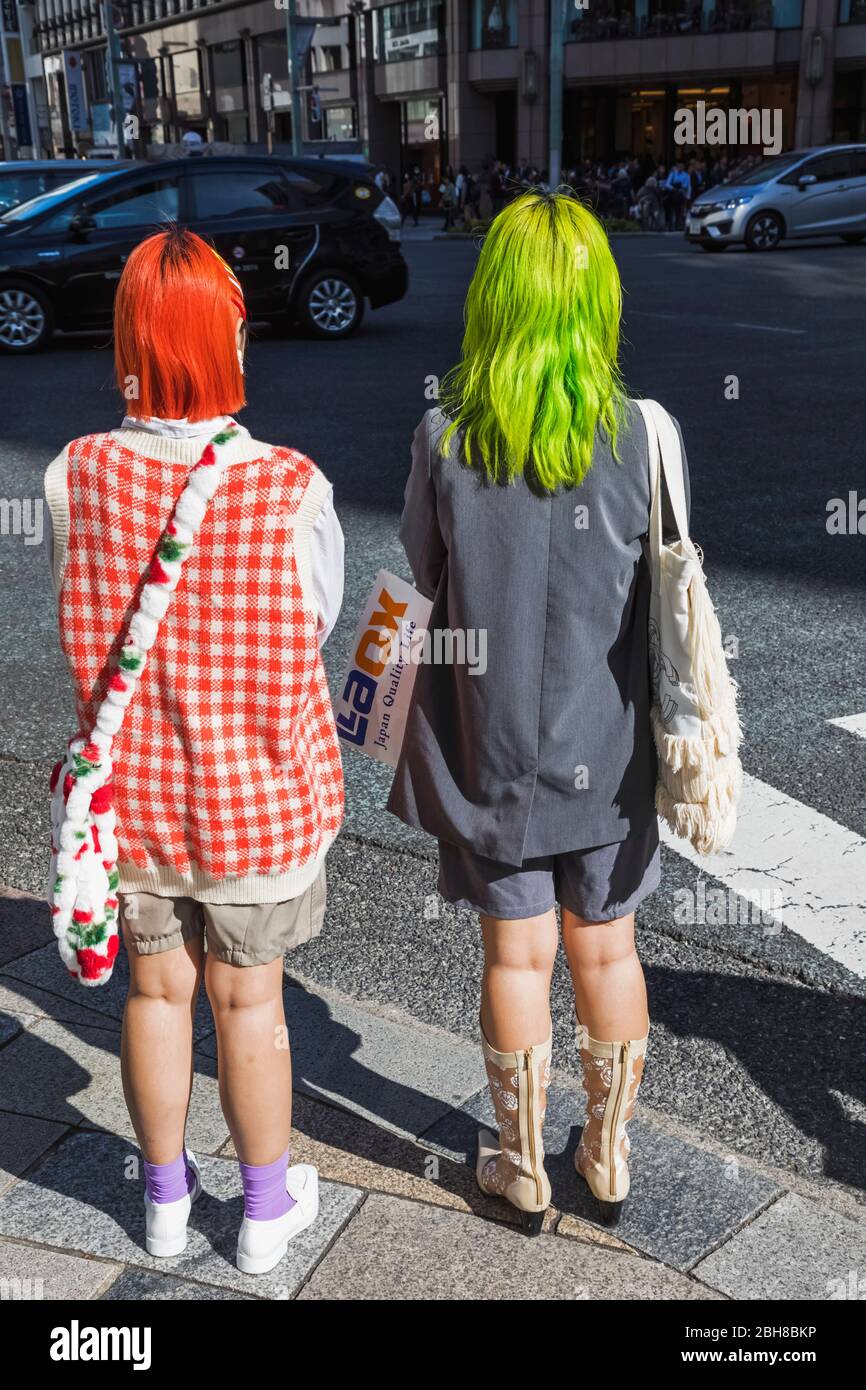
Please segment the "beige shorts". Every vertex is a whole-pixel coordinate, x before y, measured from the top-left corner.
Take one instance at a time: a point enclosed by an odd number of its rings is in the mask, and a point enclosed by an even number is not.
[[[119,893],[119,915],[128,949],[139,955],[150,955],[172,950],[197,937],[205,936],[208,951],[217,959],[238,966],[251,966],[269,963],[287,951],[317,936],[322,928],[326,903],[326,874],[324,863],[318,877],[300,897],[279,903],[241,905],[204,903],[188,897],[173,897],[142,893]]]

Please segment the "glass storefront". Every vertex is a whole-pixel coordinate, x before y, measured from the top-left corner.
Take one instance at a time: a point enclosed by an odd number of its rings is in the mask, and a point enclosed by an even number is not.
[[[401,119],[401,163],[403,175],[419,172],[422,189],[422,204],[426,207],[437,204],[439,187],[444,166],[445,137],[444,118],[444,103],[441,96],[435,95],[400,103]]]
[[[176,115],[180,124],[203,132],[204,106],[200,67],[200,56],[197,48],[172,54],[170,58]]]
[[[836,73],[834,85],[833,106],[833,142],[857,142],[866,141],[866,69]]]
[[[515,47],[518,40],[518,7],[517,0],[472,0],[470,39],[470,47],[474,49],[487,49]]]
[[[782,149],[792,148],[794,140],[797,82],[794,76],[746,81],[738,78],[722,79],[709,85],[648,83],[646,87],[578,89],[565,89],[563,164],[576,165],[587,159],[608,163],[627,157],[668,164],[679,155],[687,159],[702,152],[712,161],[722,154],[735,159],[759,149],[762,140],[750,121],[745,133],[758,136],[756,144],[706,144],[699,139],[695,146],[677,145],[673,138],[677,113],[688,110],[698,113],[698,102],[704,102],[704,113],[712,109],[780,112]],[[702,128],[696,119],[695,132]]]
[[[564,32],[566,41],[605,40],[624,38],[730,33],[776,28],[801,27],[803,0],[695,0],[691,4],[678,0],[599,0],[584,9],[579,0],[565,0]],[[847,0],[852,5],[862,4],[864,0]]]
[[[858,23],[866,23],[866,0],[840,0],[839,9],[839,24]]]
[[[356,138],[356,132],[355,109],[353,105],[328,107],[323,109],[324,131],[324,138],[328,140],[335,140],[344,141]]]
[[[249,139],[249,126],[244,49],[240,39],[215,45],[210,49],[214,84],[215,126],[216,139],[236,143],[243,143]]]
[[[402,0],[402,2],[386,6],[376,11],[376,23],[374,27],[374,60],[389,62],[435,56],[444,52],[444,34],[445,6],[442,0]]]
[[[271,77],[274,115],[274,139],[281,144],[291,142],[291,106],[288,85],[288,60],[285,28],[259,36],[256,41],[259,82],[267,74]]]

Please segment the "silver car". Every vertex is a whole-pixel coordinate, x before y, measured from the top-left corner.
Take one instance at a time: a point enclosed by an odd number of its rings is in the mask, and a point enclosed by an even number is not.
[[[751,251],[775,250],[783,239],[834,235],[852,244],[866,239],[866,144],[828,146],[792,152],[766,159],[732,183],[725,183],[701,193],[691,206],[687,217],[686,238],[708,251],[722,251],[731,244],[742,243]]]

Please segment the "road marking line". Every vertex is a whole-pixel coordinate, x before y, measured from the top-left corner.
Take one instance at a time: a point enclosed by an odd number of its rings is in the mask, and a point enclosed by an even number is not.
[[[764,325],[758,325],[741,322],[734,322],[731,326],[758,331],[772,332],[795,335],[801,335],[805,334],[806,330]]]
[[[859,737],[866,738],[866,713],[833,719],[826,721],[830,724],[836,726],[853,733]]]
[[[866,978],[866,888],[866,840],[759,779],[745,775],[734,842],[728,850],[712,856],[699,856],[687,841],[677,838],[662,824],[662,840],[666,845],[766,912],[776,890],[778,905],[772,907],[772,917],[861,978]]]
[[[759,325],[737,322],[732,324],[728,321],[693,315],[671,314],[649,311],[641,311],[627,306],[624,315],[626,320],[630,317],[637,316],[663,320],[694,324],[709,327],[737,327],[751,330],[792,335],[805,335],[805,330],[763,325]]]

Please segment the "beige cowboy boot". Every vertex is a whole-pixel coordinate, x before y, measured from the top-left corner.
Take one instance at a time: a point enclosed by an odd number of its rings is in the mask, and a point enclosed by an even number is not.
[[[552,1033],[545,1042],[520,1051],[501,1053],[490,1046],[481,1030],[482,1048],[499,1131],[499,1136],[484,1128],[479,1133],[476,1177],[481,1190],[487,1194],[502,1196],[518,1210],[522,1230],[529,1235],[539,1235],[551,1195],[550,1184],[543,1165],[544,1153],[542,1131],[549,1083]]]
[[[578,1042],[583,1068],[583,1085],[586,1092],[586,1119],[575,1156],[575,1168],[586,1180],[598,1203],[603,1224],[612,1225],[618,1221],[630,1184],[628,1157],[631,1145],[625,1128],[632,1116],[643,1069],[648,1036],[635,1040],[606,1042],[593,1039],[584,1025],[578,1024]]]

